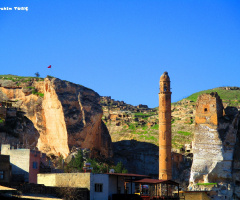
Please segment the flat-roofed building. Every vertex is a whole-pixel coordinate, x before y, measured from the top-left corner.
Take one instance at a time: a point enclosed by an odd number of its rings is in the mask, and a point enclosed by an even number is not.
[[[90,192],[90,200],[99,199],[110,199],[108,198],[114,199],[113,196],[119,194],[126,195],[124,194],[134,195],[135,189],[135,185],[134,181],[138,178],[147,177],[147,176],[135,174],[127,174],[111,173],[105,174],[83,173],[49,173],[47,174],[38,174],[38,184],[42,184],[46,186],[59,187],[87,188]]]
[[[37,174],[39,173],[40,167],[41,152],[39,151],[27,149],[11,149],[9,144],[2,144],[1,149],[1,154],[10,156],[10,162],[12,169],[12,177],[13,181],[20,181],[32,183],[37,183]]]

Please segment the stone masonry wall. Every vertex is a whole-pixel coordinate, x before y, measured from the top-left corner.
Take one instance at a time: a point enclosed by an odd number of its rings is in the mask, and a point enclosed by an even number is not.
[[[71,187],[88,188],[90,191],[90,179],[91,173],[61,173],[59,174],[38,174],[38,184],[44,184],[45,186],[64,187]]]

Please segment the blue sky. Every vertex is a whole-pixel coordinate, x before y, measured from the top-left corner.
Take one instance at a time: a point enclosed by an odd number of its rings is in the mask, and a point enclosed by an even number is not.
[[[0,10],[0,74],[11,74],[23,76],[34,76],[34,72],[39,72],[42,78],[50,75],[89,87],[103,96],[110,96],[117,100],[121,100],[134,105],[145,104],[152,108],[158,106],[159,79],[163,71],[168,71],[171,80],[172,96],[172,102],[177,101],[195,92],[222,86],[240,86],[240,1],[226,0],[103,0],[0,0],[0,8],[11,7],[13,10]],[[28,7],[28,11],[14,10],[15,7]],[[48,65],[52,65],[52,69],[47,69]]]

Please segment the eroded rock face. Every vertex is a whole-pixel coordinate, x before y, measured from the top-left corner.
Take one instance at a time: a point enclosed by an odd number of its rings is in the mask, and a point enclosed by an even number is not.
[[[37,144],[38,149],[46,153],[52,153],[56,155],[62,154],[65,158],[69,154],[70,150],[73,146],[91,149],[95,155],[101,155],[107,157],[107,158],[112,156],[112,145],[110,136],[106,127],[102,120],[102,110],[99,101],[99,95],[92,90],[69,82],[54,78],[45,78],[44,81],[29,81],[26,83],[20,83],[7,80],[7,82],[2,80],[0,82],[0,101],[8,100],[14,100],[13,105],[12,106],[17,108],[24,112],[26,117],[33,123],[34,127],[38,132],[39,136],[35,142],[35,146]],[[34,87],[35,94],[33,94],[33,89]]]
[[[222,102],[217,93],[213,93],[209,94],[204,94],[198,97],[195,119],[195,129],[193,145],[193,162],[191,172],[189,190],[201,190],[203,186],[200,187],[195,184],[200,183],[217,183],[219,187],[215,187],[216,195],[211,197],[216,200],[222,196],[227,199],[231,198],[233,194],[233,178],[234,170],[233,163],[236,162],[234,152],[238,146],[237,140],[239,129],[239,114],[236,108],[232,110],[233,109],[226,108],[224,112]],[[225,194],[221,194],[222,186],[230,187],[230,190],[226,190]]]
[[[35,149],[38,141],[39,135],[39,134],[37,130],[31,120],[28,119],[23,113],[15,111],[17,110],[15,109],[9,109],[6,114],[6,116],[4,124],[0,122],[0,143],[3,144],[10,144],[16,147],[21,148],[26,148]]]
[[[217,94],[204,94],[199,96],[196,108],[195,123],[195,128],[193,148],[193,162],[192,166],[191,173],[190,183],[207,182],[209,181],[209,174],[211,174],[216,167],[218,163],[224,161],[223,155],[223,151],[222,141],[218,132],[219,119],[223,114],[223,108],[221,100]],[[222,172],[217,175],[222,176],[224,177],[228,175]]]

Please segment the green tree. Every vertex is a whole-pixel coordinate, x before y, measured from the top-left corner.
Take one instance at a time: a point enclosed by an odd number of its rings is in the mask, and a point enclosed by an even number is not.
[[[79,150],[74,158],[72,158],[72,159],[68,164],[66,168],[67,172],[81,172],[84,164],[83,159],[82,151],[80,150]]]
[[[63,162],[64,158],[63,160],[63,155],[60,155],[57,160],[57,166],[59,169],[63,169]]]
[[[128,172],[127,168],[126,170],[122,162],[120,162],[122,161],[118,162],[116,166],[114,168],[115,173],[128,173]]]
[[[92,159],[88,158],[90,159],[86,159],[88,160],[86,161],[92,165],[89,167],[93,168],[92,171],[94,173],[107,173],[108,171],[108,164],[106,163],[99,162],[95,159],[94,158]]]
[[[90,163],[92,165],[89,167],[93,168],[92,171],[94,173],[100,173],[100,170],[97,162],[94,158],[92,159],[88,158],[87,161],[87,163]]]
[[[40,77],[40,76],[39,72],[36,72],[35,75],[36,77]]]

